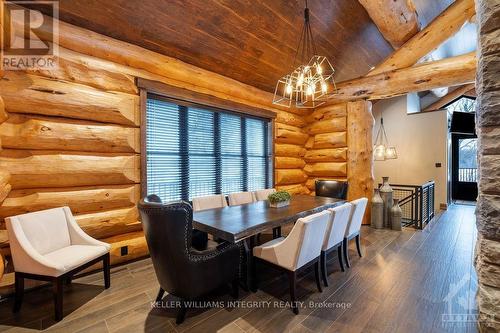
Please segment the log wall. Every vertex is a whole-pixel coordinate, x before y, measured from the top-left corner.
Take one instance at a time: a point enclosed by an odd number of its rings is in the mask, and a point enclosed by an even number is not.
[[[294,193],[310,193],[305,186],[307,177],[303,170],[304,166],[305,144],[309,136],[304,129],[307,123],[302,110],[283,110],[271,104],[273,95],[178,61],[65,23],[61,23],[60,53],[58,59],[59,67],[53,70],[1,71],[0,92],[0,246],[2,253],[9,253],[4,217],[68,205],[81,227],[93,237],[112,244],[111,262],[115,264],[147,255],[147,247],[142,231],[136,204],[141,194],[141,122],[139,90],[136,83],[139,78],[157,81],[188,90],[275,112],[276,116],[274,121],[276,186]],[[128,246],[128,255],[120,256],[121,246]],[[76,35],[87,42],[72,43]],[[109,46],[115,47],[116,53],[110,52]],[[98,45],[92,45],[93,40],[99,40]],[[140,54],[141,60],[135,59]]]

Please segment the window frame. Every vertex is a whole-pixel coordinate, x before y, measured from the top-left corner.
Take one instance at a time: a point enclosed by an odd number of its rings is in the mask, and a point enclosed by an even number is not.
[[[266,186],[275,187],[274,129],[275,113],[265,110],[257,112],[253,112],[253,107],[248,108],[244,105],[236,111],[225,107],[233,105],[233,101],[226,104],[224,100],[220,100],[221,107],[214,106],[211,99],[210,104],[208,105],[188,100],[167,96],[168,92],[172,87],[164,84],[159,85],[166,87],[166,92],[159,92],[158,89],[148,89],[138,84],[140,91],[140,101],[141,123],[140,129],[141,151],[141,197],[145,197],[147,193],[148,182],[147,171],[147,102],[149,98],[157,99],[168,103],[172,103],[182,107],[189,108],[189,107],[198,108],[213,112],[216,119],[220,117],[219,114],[230,114],[245,118],[251,118],[268,122],[267,128],[268,134],[264,137],[265,145],[265,149],[269,151],[268,158],[265,164],[265,170]],[[215,193],[222,192],[222,183],[221,170],[216,170],[216,182]],[[217,135],[221,141],[219,130],[216,134],[215,128],[217,122],[214,118],[214,144]],[[244,191],[248,185],[248,174],[244,181]],[[189,195],[182,191],[181,198],[183,201]],[[248,166],[248,161],[242,165],[242,173]],[[201,96],[200,100],[204,101],[206,97]],[[242,151],[242,157],[245,158],[246,154]],[[242,134],[242,142],[246,136]],[[157,88],[159,83],[155,83],[155,88]],[[189,189],[185,190],[189,193]]]

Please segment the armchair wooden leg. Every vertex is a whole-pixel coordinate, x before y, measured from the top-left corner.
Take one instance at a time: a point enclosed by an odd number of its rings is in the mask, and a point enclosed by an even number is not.
[[[105,289],[108,289],[110,286],[110,256],[108,252],[107,254],[103,256],[103,271],[104,277]]]
[[[64,280],[62,277],[58,277],[53,280],[53,293],[55,312],[55,320],[58,321],[62,320],[63,316],[63,284]]]
[[[362,257],[361,247],[360,240],[360,235],[359,234],[355,236],[357,237],[355,237],[357,250],[359,257]]]
[[[156,302],[161,302],[164,294],[165,292],[161,287],[160,288],[157,295],[156,300]]]
[[[352,267],[350,265],[349,259],[348,244],[349,240],[346,238],[345,237],[342,245],[343,247],[343,254],[345,262],[348,268]]]
[[[180,324],[184,321],[187,309],[186,308],[184,300],[183,299],[180,303],[180,307],[178,310],[176,320],[176,324]]]
[[[314,264],[315,274],[315,278],[317,286],[319,292],[323,292],[322,291],[320,280],[320,268],[319,261],[316,261]]]
[[[320,260],[321,266],[321,270],[323,282],[325,287],[328,287],[327,272],[326,257],[326,253],[325,251],[321,251]]]
[[[20,309],[22,304],[24,293],[24,277],[19,273],[15,273],[15,300],[13,310],[13,312],[17,313]]]
[[[289,281],[290,295],[292,307],[293,312],[296,314],[300,313],[299,312],[296,302],[296,272],[294,271],[289,271]]]
[[[342,272],[345,272],[343,257],[343,247],[341,244],[337,249],[339,264]]]

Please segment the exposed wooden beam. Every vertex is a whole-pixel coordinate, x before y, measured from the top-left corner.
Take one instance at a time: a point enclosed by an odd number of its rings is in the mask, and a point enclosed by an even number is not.
[[[464,96],[474,98],[478,97],[477,96],[476,88],[475,88],[471,89],[472,90],[466,92],[465,94],[464,92]]]
[[[474,88],[475,84],[471,83],[473,84],[467,84],[457,88],[430,105],[423,110],[421,111],[424,112],[428,112],[442,109],[443,107],[458,98],[465,94],[467,92]]]
[[[358,0],[360,3],[366,10],[386,40],[396,49],[402,45],[417,33],[420,29],[419,23],[417,19],[417,15],[415,7],[412,0]]]
[[[410,92],[414,92],[423,91],[446,86],[447,87],[471,83],[475,81],[476,61],[475,51],[464,55],[445,59],[433,62],[420,64],[419,65],[398,70],[390,71],[375,75],[342,82],[338,84],[336,93],[332,94],[330,103],[334,104],[340,101],[349,101],[363,99],[383,99],[406,94]]]
[[[404,68],[414,65],[420,59],[436,48],[453,35],[462,27],[465,22],[475,15],[474,0],[457,0],[435,19],[425,28],[415,35],[389,57],[367,74],[369,76],[375,75],[392,70]]]

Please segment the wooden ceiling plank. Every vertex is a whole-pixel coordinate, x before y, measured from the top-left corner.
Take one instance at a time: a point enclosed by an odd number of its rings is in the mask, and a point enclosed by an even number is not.
[[[342,82],[337,85],[337,92],[331,95],[331,100],[328,104],[361,99],[383,99],[406,94],[410,92],[415,92],[428,90],[441,87],[446,87],[466,84],[474,82],[475,78],[476,65],[476,56],[474,51],[465,55],[454,57],[397,70],[385,72],[379,74]]]
[[[475,84],[471,83],[473,84],[467,84],[457,88],[444,96],[421,111],[424,112],[428,112],[441,109],[446,105],[458,98],[462,96],[469,91],[475,87]]]
[[[401,46],[412,37],[419,32],[420,28],[415,7],[412,0],[358,0],[368,13],[386,40],[396,49]]]
[[[467,21],[475,14],[474,0],[457,0],[435,19],[429,25],[414,36],[385,60],[368,73],[367,76],[375,75],[392,70],[409,67],[415,64],[423,57],[428,54],[457,32],[463,25]]]

